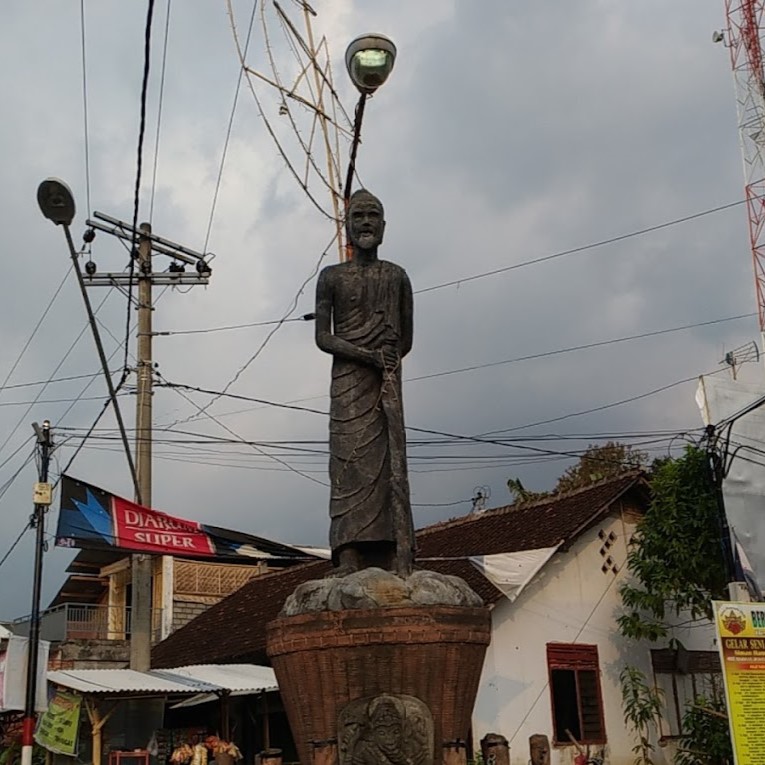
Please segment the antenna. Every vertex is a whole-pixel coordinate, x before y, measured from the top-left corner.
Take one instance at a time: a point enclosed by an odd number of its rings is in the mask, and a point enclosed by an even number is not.
[[[341,142],[350,143],[353,136],[353,122],[335,90],[327,37],[314,38],[313,22],[319,15],[307,2],[296,2],[302,19],[296,22],[276,0],[260,3],[259,24],[262,45],[243,46],[235,21],[232,0],[227,0],[228,14],[239,60],[262,121],[294,179],[316,208],[333,223],[340,261],[345,259],[344,210],[342,201]],[[260,71],[246,61],[247,50],[264,51],[266,58]]]
[[[756,341],[753,340],[741,346],[725,353],[724,358],[718,363],[730,367],[733,379],[737,380],[737,370],[742,364],[750,362],[758,362],[760,358],[760,353]]]
[[[471,514],[478,514],[484,512],[486,509],[486,502],[491,496],[491,490],[489,486],[485,485],[475,487],[473,491],[472,505]]]

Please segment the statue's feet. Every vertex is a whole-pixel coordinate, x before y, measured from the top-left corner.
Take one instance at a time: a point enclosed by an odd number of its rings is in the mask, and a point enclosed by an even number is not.
[[[354,573],[356,573],[359,569],[355,567],[348,565],[338,565],[332,572],[328,574],[325,578],[342,578]]]
[[[360,570],[362,566],[362,562],[361,553],[355,547],[345,547],[337,550],[337,564],[334,570],[329,576],[331,578],[339,578],[347,576]]]

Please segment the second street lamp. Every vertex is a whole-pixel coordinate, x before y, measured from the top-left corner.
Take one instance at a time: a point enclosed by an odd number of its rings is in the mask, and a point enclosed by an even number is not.
[[[351,79],[361,95],[356,106],[352,141],[343,197],[346,211],[351,194],[352,184],[366,100],[386,81],[394,66],[396,55],[396,45],[388,38],[379,34],[365,34],[354,39],[347,48],[345,56],[346,68]],[[346,242],[346,259],[350,257],[350,245]]]

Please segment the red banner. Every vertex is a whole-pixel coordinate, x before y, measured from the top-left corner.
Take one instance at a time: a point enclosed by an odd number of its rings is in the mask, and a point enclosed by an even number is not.
[[[183,553],[194,556],[214,556],[215,552],[208,535],[202,531],[199,524],[192,521],[182,520],[141,506],[113,495],[112,502],[115,542],[116,546],[122,548],[156,553],[175,554]]]

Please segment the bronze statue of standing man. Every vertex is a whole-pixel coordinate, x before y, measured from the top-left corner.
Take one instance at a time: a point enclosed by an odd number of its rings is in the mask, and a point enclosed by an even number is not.
[[[316,345],[333,356],[329,436],[331,496],[330,501],[332,559],[340,576],[372,565],[395,571],[403,577],[411,573],[414,551],[414,533],[409,492],[401,383],[401,360],[411,350],[413,338],[413,302],[411,284],[402,267],[378,258],[378,248],[382,241],[385,226],[383,206],[379,200],[363,188],[351,196],[346,219],[347,235],[354,248],[352,260],[325,267],[320,274],[316,294]]]

